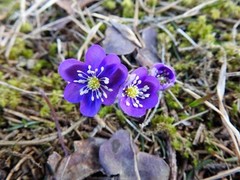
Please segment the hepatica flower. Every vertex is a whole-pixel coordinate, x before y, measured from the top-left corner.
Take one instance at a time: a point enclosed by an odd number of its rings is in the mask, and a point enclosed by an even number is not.
[[[114,103],[116,97],[120,86],[126,79],[128,74],[127,69],[120,61],[117,55],[113,54],[106,55],[104,51],[101,46],[97,45],[93,45],[87,50],[85,57],[85,62],[81,62],[77,60],[73,59],[68,59],[62,62],[59,67],[59,73],[64,80],[69,82],[64,91],[64,98],[68,101],[72,103],[80,103],[80,111],[83,115],[87,116],[92,117],[98,112],[102,104],[106,105],[110,105]]]
[[[162,63],[158,63],[154,65],[150,72],[153,76],[157,77],[160,83],[159,91],[163,91],[169,88],[174,85],[175,81],[176,81],[176,77],[175,72],[172,68]]]
[[[132,72],[125,84],[124,84],[120,90],[119,95],[119,105],[120,107],[127,115],[135,117],[139,117],[143,116],[146,112],[146,110],[152,108],[157,104],[158,98],[159,83],[158,79],[152,76],[149,76],[148,73],[147,69],[143,67],[141,67]]]

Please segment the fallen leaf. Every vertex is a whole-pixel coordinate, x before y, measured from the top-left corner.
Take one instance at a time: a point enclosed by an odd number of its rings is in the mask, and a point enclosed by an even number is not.
[[[65,180],[74,179],[80,180],[85,178],[101,170],[101,165],[99,164],[98,155],[99,147],[104,141],[105,140],[94,138],[90,138],[90,139],[79,141],[74,142],[75,152],[69,156],[65,157],[61,160],[61,156],[55,152],[48,158],[48,163],[51,167],[54,173],[54,177],[57,179]]]
[[[167,180],[169,179],[169,175],[170,169],[169,167],[164,160],[156,156],[151,155],[143,152],[139,152],[137,155],[137,159],[138,169],[140,174],[141,180],[154,180],[159,179],[160,176],[161,178],[161,180]]]
[[[123,130],[119,130],[107,141],[103,143],[100,147],[99,154],[99,159],[100,163],[105,171],[107,175],[119,175],[119,180],[124,179],[153,180],[161,178],[161,180],[168,180],[170,172],[170,168],[162,158],[155,156],[142,152],[138,152],[137,148],[133,142],[131,136],[127,131]]]
[[[132,144],[131,146],[132,141],[130,135],[127,131],[121,130],[119,130],[107,141],[101,145],[99,152],[99,159],[100,163],[108,175],[119,175],[120,180],[121,179],[139,179],[139,173],[137,170],[135,155],[136,152],[133,150],[136,148],[132,148]]]
[[[128,26],[111,21],[112,26],[109,26],[106,30],[105,34],[105,38],[103,42],[103,47],[108,54],[110,53],[114,53],[120,55],[124,55],[132,53],[135,49],[142,46],[141,44],[133,32]]]
[[[135,58],[140,65],[145,66],[151,67],[154,63],[156,63],[160,61],[160,59],[157,54],[157,33],[156,29],[152,27],[148,27],[142,31],[142,39],[144,43],[144,48],[138,50],[138,52]]]

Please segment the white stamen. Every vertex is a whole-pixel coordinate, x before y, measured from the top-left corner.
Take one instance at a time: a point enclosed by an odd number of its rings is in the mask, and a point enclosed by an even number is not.
[[[108,97],[106,93],[103,91],[103,95],[106,99]]]
[[[79,80],[75,80],[72,82],[81,83],[85,83],[89,80],[81,79]]]
[[[132,106],[136,108],[141,108],[144,106],[140,103],[139,99],[143,100],[150,97],[150,93],[145,93],[151,88],[147,85],[143,85],[145,86],[143,88],[139,88],[138,85],[140,85],[142,82],[143,81],[139,79],[139,76],[138,76],[134,74],[135,75],[129,76],[133,78],[132,79],[131,82],[129,79],[130,83],[130,84],[126,86],[123,90],[123,92],[125,92],[125,89],[132,88],[130,87],[135,87],[137,90],[137,95],[133,98],[130,97],[131,102],[127,101],[125,102],[127,106],[130,106],[130,104],[134,105]],[[127,94],[123,93],[122,92],[122,97],[127,96],[125,95]]]

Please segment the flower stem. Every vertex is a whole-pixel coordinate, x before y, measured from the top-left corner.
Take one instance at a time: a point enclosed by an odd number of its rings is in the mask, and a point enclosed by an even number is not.
[[[52,118],[54,121],[56,125],[57,133],[57,135],[59,139],[59,143],[60,143],[65,155],[65,157],[69,155],[69,153],[66,146],[65,147],[64,140],[62,134],[61,129],[58,118],[57,119],[57,115],[50,101],[49,100],[49,99],[43,90],[40,89],[40,92],[42,96],[46,102],[49,107],[51,112]]]
[[[142,129],[148,125],[150,123],[156,112],[160,103],[160,102],[162,95],[162,91],[160,91],[159,94],[158,101],[154,109],[148,118],[141,124],[140,125],[141,129]]]

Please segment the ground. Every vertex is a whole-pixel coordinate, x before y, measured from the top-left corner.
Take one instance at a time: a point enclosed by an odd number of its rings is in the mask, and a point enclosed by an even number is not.
[[[239,179],[240,139],[239,129],[240,122],[240,5],[238,1],[224,0],[180,0],[176,1],[138,0],[106,0],[100,1],[90,0],[74,1],[60,0],[38,1],[22,0],[18,2],[9,0],[2,0],[0,4],[0,130],[0,179],[44,179],[52,173],[46,161],[54,151],[64,157],[64,150],[59,142],[66,145],[66,151],[71,154],[74,150],[73,142],[86,139],[90,137],[98,137],[108,139],[119,129],[127,130],[140,150],[163,158],[170,167],[170,179],[209,179]],[[157,61],[166,63],[174,68],[177,76],[177,80],[174,86],[163,92],[159,105],[154,108],[141,118],[133,118],[124,114],[117,105],[103,107],[95,118],[85,118],[79,113],[79,104],[72,104],[63,99],[63,92],[66,84],[58,73],[58,66],[64,59],[73,58],[84,60],[84,55],[88,47],[94,44],[102,45],[108,40],[109,46],[121,48],[124,55],[119,55],[123,64],[127,65],[129,71],[140,66],[149,66],[156,61],[150,58],[136,58],[137,51],[131,52],[132,47],[139,49],[145,43],[142,36],[145,28],[153,28],[156,32],[156,47]],[[122,45],[120,41],[110,41],[114,35],[106,33],[106,29],[112,26],[119,29],[119,25],[127,25],[131,33],[122,31],[120,37],[124,36],[129,46]],[[59,127],[64,137],[62,142],[57,135],[56,122],[60,123]],[[147,120],[151,122],[144,127],[140,125]],[[94,173],[89,179],[99,176]],[[148,37],[146,41],[152,38]]]

